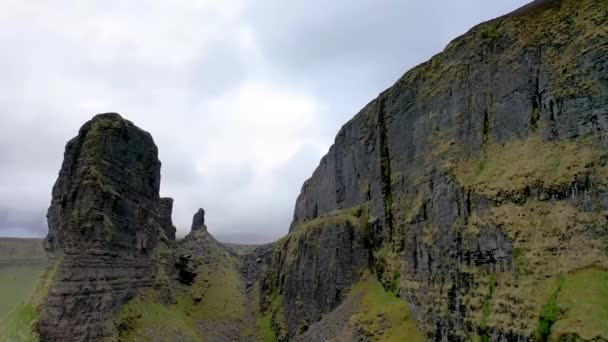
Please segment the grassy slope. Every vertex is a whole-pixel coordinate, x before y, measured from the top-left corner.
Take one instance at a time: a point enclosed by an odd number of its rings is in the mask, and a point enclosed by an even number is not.
[[[591,340],[597,337],[608,341],[608,270],[594,267],[590,267],[573,272],[568,274],[563,278],[560,289],[557,293],[556,298],[556,302],[558,310],[557,320],[551,328],[552,337],[558,338],[567,335],[577,335],[586,340]]]
[[[0,238],[0,341],[34,341],[38,339],[33,331],[33,324],[38,317],[38,306],[44,295],[48,286],[47,279],[52,276],[52,269],[45,274],[47,266],[47,257],[42,245],[42,239]]]
[[[425,341],[423,334],[417,329],[415,321],[410,312],[406,302],[403,299],[396,297],[394,293],[385,290],[375,276],[365,276],[362,280],[355,284],[349,293],[347,301],[351,298],[358,298],[358,307],[355,314],[348,318],[348,325],[351,331],[346,331],[344,336],[338,336],[335,340],[340,341],[351,338],[353,335],[352,330],[356,331],[358,335],[363,335],[368,339],[372,341],[382,341],[386,342],[409,341],[413,342],[420,341]]]
[[[23,265],[0,267],[0,322],[10,311],[10,310],[20,303],[27,301],[35,287],[46,266],[43,264],[34,264],[32,265]]]
[[[203,236],[193,244],[204,244],[207,255],[205,261],[198,268],[198,273],[192,286],[185,286],[170,282],[175,296],[175,302],[171,304],[162,304],[157,290],[152,290],[145,294],[132,300],[121,308],[114,316],[115,326],[120,330],[119,337],[121,341],[168,341],[172,340],[187,341],[201,341],[221,339],[225,336],[239,335],[252,341],[273,341],[274,337],[265,320],[259,315],[258,300],[249,300],[244,293],[244,287],[239,271],[240,261],[209,236]]]
[[[174,305],[165,305],[161,304],[155,292],[151,292],[131,300],[116,313],[114,318],[115,324],[118,328],[122,329],[118,339],[122,341],[178,340],[183,341],[203,341],[202,337],[198,334],[194,320]]]
[[[34,325],[38,318],[40,311],[40,307],[47,295],[56,272],[62,260],[56,260],[48,266],[39,279],[34,290],[29,299],[15,306],[0,323],[0,341],[8,341],[33,342],[38,341],[38,336],[34,330]]]

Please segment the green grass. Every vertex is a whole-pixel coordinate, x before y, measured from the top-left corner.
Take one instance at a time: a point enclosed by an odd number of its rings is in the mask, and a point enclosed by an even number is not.
[[[484,299],[481,310],[481,320],[479,324],[480,328],[485,331],[487,327],[487,321],[491,313],[492,306],[492,302],[497,284],[496,280],[493,276],[489,278],[488,287],[488,291]],[[488,335],[482,335],[482,339],[486,336]]]
[[[278,289],[274,287],[266,300],[268,301],[268,307],[262,312],[263,316],[257,322],[260,334],[264,338],[270,338],[270,332],[266,330],[267,324],[269,324],[273,340],[286,340],[288,335],[288,329],[285,316],[283,296],[278,293]]]
[[[28,299],[15,306],[0,322],[0,341],[10,341],[31,342],[38,341],[38,337],[34,330],[34,326],[39,316],[40,311],[40,307],[47,295],[58,268],[61,263],[61,259],[58,259],[48,266],[35,284],[35,288]]]
[[[395,294],[397,294],[399,285],[399,280],[401,275],[399,271],[395,271],[391,280],[389,288],[389,292],[391,292]]]
[[[245,297],[240,289],[241,283],[240,276],[235,266],[218,269],[213,272],[199,274],[191,291],[183,293],[178,297],[177,306],[182,312],[186,312],[193,317],[200,319],[238,319],[243,317],[246,308]],[[204,299],[199,303],[195,303],[193,298],[200,295]]]
[[[555,299],[555,305],[550,306],[551,311],[557,307],[564,312],[551,328],[551,336],[556,338],[569,335],[577,335],[584,340],[603,339],[608,340],[608,270],[602,268],[590,267],[570,273],[565,275],[560,289]]]
[[[25,265],[2,267],[0,265],[0,321],[2,321],[15,306],[28,300],[32,293],[46,266],[43,264],[23,264]]]
[[[348,296],[355,296],[362,295],[358,312],[352,316],[349,320],[351,324],[362,329],[366,335],[373,336],[376,341],[394,342],[401,341],[425,341],[425,338],[417,328],[414,320],[405,301],[397,297],[392,293],[386,291],[378,280],[372,276],[367,276],[353,287]]]
[[[268,313],[263,316],[258,318],[256,323],[259,331],[259,335],[262,339],[262,341],[267,342],[274,342],[277,340],[274,332],[272,328],[272,313]]]
[[[5,341],[34,342],[38,341],[38,337],[34,330],[34,325],[39,316],[38,312],[34,306],[26,303],[20,303],[12,309],[10,313],[0,324],[0,341]]]
[[[541,309],[537,331],[537,338],[542,341],[547,341],[549,336],[551,332],[551,328],[554,323],[559,320],[561,313],[557,298],[562,286],[563,282],[563,278],[560,277],[557,281],[557,287],[552,295],[547,302]]]
[[[199,341],[204,341],[198,334],[194,321],[184,312],[174,305],[170,305],[166,306],[160,303],[152,292],[136,298],[123,305],[120,309],[114,316],[114,324],[117,329],[117,338],[121,341],[174,340]]]

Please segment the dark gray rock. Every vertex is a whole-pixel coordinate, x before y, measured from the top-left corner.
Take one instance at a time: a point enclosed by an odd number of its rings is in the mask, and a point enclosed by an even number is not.
[[[365,247],[363,230],[347,221],[343,222],[332,221],[326,223],[322,222],[319,226],[309,229],[305,233],[292,235],[275,244],[269,270],[262,284],[262,290],[266,297],[262,307],[268,307],[270,298],[277,295],[282,296],[287,331],[281,332],[283,338],[292,337],[307,330],[310,325],[320,320],[322,316],[337,307],[345,297],[349,288],[357,281],[369,264],[369,255]]]
[[[200,207],[193,217],[192,225],[191,230],[202,230],[207,231],[207,227],[205,225],[205,213],[204,209],[201,208]]]
[[[161,236],[172,232],[166,229],[170,222],[170,201],[159,199],[160,166],[157,149],[150,134],[114,113],[97,115],[80,129],[79,134],[66,145],[64,161],[53,189],[51,206],[48,211],[49,232],[45,242],[45,247],[59,264],[56,274],[37,325],[37,329],[43,341],[97,341],[109,338],[112,333],[111,313],[129,299],[152,286],[155,273],[153,252]]]
[[[160,203],[160,213],[161,225],[166,237],[171,241],[175,240],[176,229],[172,222],[173,198],[161,198]]]

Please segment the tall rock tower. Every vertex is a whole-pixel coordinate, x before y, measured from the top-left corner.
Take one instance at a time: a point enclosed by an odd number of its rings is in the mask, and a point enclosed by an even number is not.
[[[159,198],[160,172],[161,164],[158,158],[157,148],[150,134],[114,113],[98,114],[80,129],[78,136],[68,142],[59,176],[53,188],[51,205],[48,211],[49,232],[44,246],[53,256],[58,267],[37,327],[42,339],[56,341],[96,341],[108,338],[112,334],[111,313],[120,305],[142,291],[152,286],[155,274],[153,251],[161,239],[174,239],[174,231],[170,218],[172,200]]]

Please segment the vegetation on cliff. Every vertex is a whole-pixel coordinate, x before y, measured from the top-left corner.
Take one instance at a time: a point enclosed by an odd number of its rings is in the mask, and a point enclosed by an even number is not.
[[[291,234],[307,227],[304,223],[328,221],[334,211],[344,213],[365,203],[373,224],[364,224],[371,258],[370,266],[384,288],[410,303],[415,303],[417,324],[428,340],[459,340],[605,339],[605,332],[594,327],[596,320],[563,301],[564,289],[582,273],[598,304],[606,300],[600,275],[608,268],[608,156],[606,152],[608,117],[606,65],[608,14],[607,1],[536,1],[515,12],[477,26],[450,43],[445,51],[411,70],[343,126],[328,154],[302,189],[295,208]],[[295,256],[316,239],[303,230],[304,243],[291,239],[288,246]],[[602,311],[589,306],[589,311],[603,319]],[[585,296],[578,290],[571,290],[571,296]]]
[[[243,262],[239,256],[218,242],[203,229],[194,230],[182,241],[168,249],[159,243],[160,249],[156,252],[157,280],[154,288],[134,298],[120,308],[114,315],[115,339],[123,341],[167,341],[171,340],[190,341],[213,341],[238,339],[253,341],[265,341],[272,340],[274,335],[270,327],[268,318],[260,314],[258,290],[246,292],[246,287],[255,284],[247,284],[240,271]],[[188,260],[188,270],[194,275],[192,280],[185,283],[179,282],[174,263],[185,258]],[[249,293],[254,298],[248,298]]]
[[[396,296],[394,292],[386,291],[378,280],[373,276],[367,276],[354,285],[349,292],[349,296],[361,296],[356,313],[349,318],[349,323],[358,333],[372,341],[384,341],[388,342],[409,341],[415,342],[420,341],[425,341],[423,334],[418,330],[415,320],[412,316],[406,302]]]

